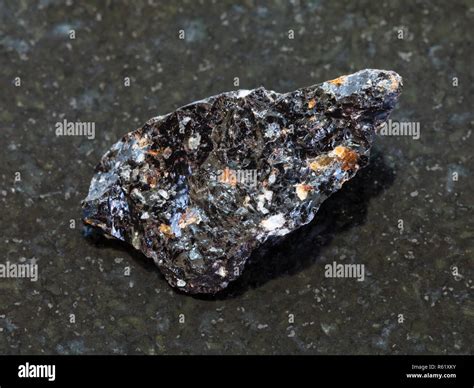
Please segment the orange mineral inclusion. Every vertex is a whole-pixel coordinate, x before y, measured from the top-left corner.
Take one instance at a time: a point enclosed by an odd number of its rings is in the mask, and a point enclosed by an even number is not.
[[[359,156],[356,152],[347,147],[343,146],[337,146],[331,151],[327,154],[319,156],[308,165],[314,171],[319,171],[324,170],[329,167],[332,163],[337,162],[341,163],[343,169],[347,171],[348,170],[358,169],[357,161],[358,163]]]
[[[342,168],[345,170],[351,170],[357,167],[358,158],[359,158],[358,154],[354,151],[346,147],[342,146],[337,146],[333,151],[337,158],[342,161]]]
[[[337,78],[329,81],[328,82],[334,85],[339,86],[345,83],[347,76],[341,76]]]
[[[170,238],[171,238],[175,235],[172,232],[171,228],[170,226],[163,223],[159,225],[159,231],[165,235],[166,236]]]
[[[330,157],[326,155],[321,155],[309,164],[309,166],[313,171],[322,170],[323,170],[329,166],[333,159]]]

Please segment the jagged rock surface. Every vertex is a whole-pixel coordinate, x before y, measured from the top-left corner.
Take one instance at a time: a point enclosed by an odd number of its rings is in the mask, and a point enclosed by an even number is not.
[[[246,261],[252,252],[272,236],[282,236],[311,221],[323,201],[368,163],[369,151],[376,130],[383,124],[394,107],[402,86],[400,75],[393,72],[380,70],[363,70],[356,73],[317,85],[282,94],[260,88],[249,91],[240,90],[221,94],[184,106],[169,114],[151,119],[143,127],[127,134],[105,154],[96,168],[87,198],[82,202],[84,223],[99,229],[107,236],[128,242],[155,262],[171,285],[189,293],[217,293],[242,273]]]

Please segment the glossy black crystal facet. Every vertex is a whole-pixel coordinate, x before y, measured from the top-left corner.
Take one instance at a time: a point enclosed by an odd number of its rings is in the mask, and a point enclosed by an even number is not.
[[[384,122],[394,107],[402,86],[401,77],[394,72],[368,69],[317,85],[282,94],[260,88],[248,91],[241,90],[221,94],[184,106],[169,114],[151,119],[143,127],[127,134],[106,153],[98,164],[86,199],[82,202],[84,223],[100,229],[106,235],[129,243],[155,262],[171,285],[189,293],[217,293],[242,274],[246,261],[252,252],[272,236],[282,236],[311,221],[322,202],[367,163],[371,144],[376,131]]]

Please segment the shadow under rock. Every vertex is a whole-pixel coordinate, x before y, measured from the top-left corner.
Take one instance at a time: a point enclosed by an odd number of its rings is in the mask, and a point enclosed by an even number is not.
[[[335,235],[365,222],[369,200],[378,195],[392,184],[394,180],[394,172],[385,164],[382,154],[373,149],[370,164],[344,185],[339,191],[334,194],[323,203],[312,222],[292,232],[284,237],[265,243],[252,254],[248,261],[240,278],[233,282],[224,290],[214,295],[199,294],[190,296],[203,300],[223,300],[240,296],[250,289],[257,288],[269,281],[278,277],[294,275],[313,264],[318,258],[323,247],[327,246]],[[152,261],[128,244],[115,239],[108,239],[102,236],[100,232],[89,228],[85,239],[91,244],[100,249],[111,249],[129,253],[139,265],[149,272],[155,271],[164,282],[164,277]],[[178,290],[174,292],[184,294]]]
[[[105,237],[100,229],[88,225],[83,227],[82,234],[88,244],[100,250],[112,250],[117,252],[116,257],[120,256],[125,252],[129,254],[135,261],[139,265],[148,272],[157,272],[162,280],[166,282],[165,278],[158,269],[153,260],[148,258],[141,252],[137,250],[130,244],[114,238],[109,238]]]
[[[265,243],[251,255],[240,278],[233,282],[224,290],[215,295],[194,295],[193,297],[206,300],[222,300],[239,296],[250,289],[257,288],[269,281],[278,277],[294,275],[313,264],[320,255],[322,248],[328,245],[336,234],[365,223],[369,200],[378,195],[393,184],[395,174],[385,163],[382,154],[373,149],[370,164],[344,185],[339,191],[334,194],[323,203],[312,222],[279,239],[275,242]]]

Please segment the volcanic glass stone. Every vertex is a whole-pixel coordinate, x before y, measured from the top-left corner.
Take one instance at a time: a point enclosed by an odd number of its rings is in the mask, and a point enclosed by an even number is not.
[[[322,202],[368,163],[369,150],[376,131],[383,124],[394,107],[402,86],[401,77],[392,71],[366,69],[353,74],[284,94],[260,88],[227,92],[184,106],[169,114],[150,119],[143,127],[127,134],[106,153],[98,164],[86,199],[82,202],[84,223],[99,229],[107,236],[127,242],[155,262],[171,286],[190,293],[216,293],[240,276],[251,253],[271,237],[282,236],[311,221]]]

